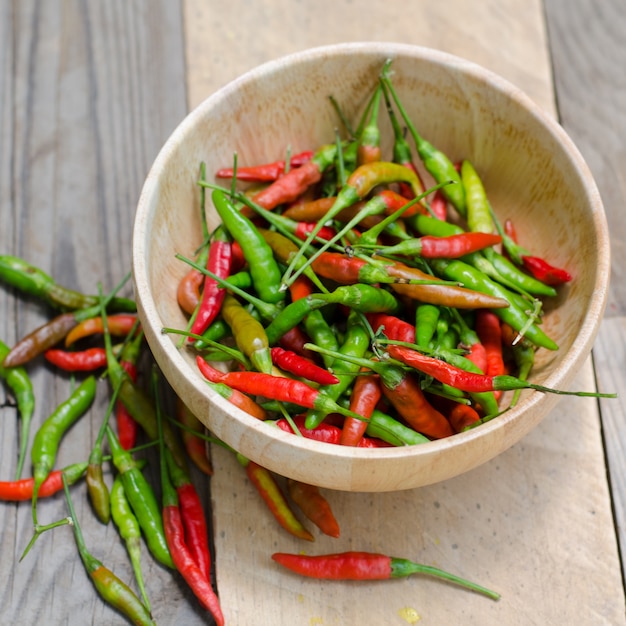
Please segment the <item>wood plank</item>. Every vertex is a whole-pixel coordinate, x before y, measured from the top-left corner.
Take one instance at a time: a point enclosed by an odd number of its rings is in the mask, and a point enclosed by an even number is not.
[[[334,540],[318,535],[314,545],[303,545],[277,530],[232,457],[216,449],[212,492],[216,534],[216,565],[220,594],[227,618],[234,623],[279,624],[312,623],[456,623],[460,621],[479,624],[514,623],[624,623],[624,598],[605,471],[596,402],[567,398],[525,439],[502,456],[468,474],[439,485],[393,494],[327,493],[342,526],[342,539]],[[194,106],[216,89],[258,63],[305,48],[344,41],[387,40],[436,47],[480,63],[516,83],[549,112],[556,114],[545,28],[541,2],[414,2],[409,5],[395,0],[359,5],[360,20],[354,19],[355,4],[347,2],[286,3],[255,6],[235,0],[225,7],[216,3],[185,0],[189,104]],[[418,580],[366,585],[303,580],[280,571],[268,558],[273,550],[319,553],[351,549],[378,550],[435,564],[496,587],[504,596],[497,605],[433,581]],[[587,363],[573,387],[593,388],[591,364]],[[600,579],[609,587],[595,586]]]
[[[626,321],[626,287],[624,280],[626,261],[626,223],[623,218],[623,210],[626,203],[626,180],[622,166],[626,152],[626,124],[620,115],[626,95],[626,82],[621,73],[613,70],[626,64],[626,5],[619,0],[609,0],[599,3],[588,0],[546,0],[546,11],[561,123],[576,143],[587,162],[598,184],[605,208],[611,234],[611,280],[607,310],[593,351],[597,381],[601,389],[611,388],[624,396],[623,374],[626,370],[624,325]],[[623,426],[626,421],[626,405],[623,399],[618,402],[601,402],[602,425],[618,534],[622,555],[626,549],[625,511],[626,487],[623,476],[626,435]],[[626,564],[623,560],[621,569],[626,577]]]
[[[112,288],[130,269],[131,233],[135,207],[145,176],[162,143],[186,112],[184,62],[180,6],[171,2],[104,2],[3,2],[0,9],[0,203],[0,251],[21,256],[55,276],[64,285],[94,293],[100,280],[105,290]],[[17,563],[32,534],[29,505],[0,505],[0,600],[3,624],[120,623],[121,617],[100,600],[79,561],[69,526],[43,535],[24,561]],[[155,563],[144,549],[143,564],[156,614],[162,623],[205,623],[182,583]],[[72,490],[89,548],[125,581],[132,582],[132,571],[114,525],[102,528],[90,510],[84,486]],[[47,319],[50,312],[35,302],[25,302],[4,288],[0,293],[0,337],[9,344]],[[60,449],[59,464],[86,459],[106,407],[106,382],[101,382],[98,402],[72,431]],[[37,405],[33,429],[70,393],[70,378],[56,377],[40,362],[32,369]],[[12,401],[0,385],[1,478],[8,479],[15,471],[18,423]],[[45,524],[68,515],[63,495],[40,503],[40,522]]]

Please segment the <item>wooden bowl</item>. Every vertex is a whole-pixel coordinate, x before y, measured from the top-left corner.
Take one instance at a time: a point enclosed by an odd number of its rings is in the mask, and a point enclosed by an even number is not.
[[[479,66],[444,53],[414,46],[382,43],[355,43],[314,49],[261,65],[218,91],[187,116],[164,145],[147,178],[138,204],[133,237],[133,276],[141,321],[151,350],[172,387],[211,432],[250,459],[282,475],[329,488],[352,491],[391,491],[423,486],[459,475],[495,457],[526,435],[553,407],[559,396],[526,391],[517,407],[476,429],[422,445],[371,450],[325,444],[290,435],[247,415],[210,390],[196,368],[193,352],[177,348],[178,336],[161,333],[163,327],[185,328],[187,321],[177,303],[176,288],[189,267],[174,257],[178,252],[191,258],[201,241],[197,179],[201,161],[205,162],[209,176],[220,167],[229,166],[236,151],[240,166],[281,159],[289,146],[293,153],[333,142],[337,119],[327,97],[333,94],[351,120],[361,112],[386,58],[393,59],[393,82],[418,131],[454,161],[469,158],[480,173],[499,219],[513,218],[521,242],[531,242],[533,251],[570,270],[574,278],[547,307],[543,328],[561,346],[557,352],[539,350],[532,381],[564,390],[589,354],[606,304],[609,272],[609,240],[602,204],[595,184],[581,156],[562,128],[513,85]],[[385,127],[384,154],[390,154],[392,132]],[[208,218],[212,227],[218,222],[209,201]]]

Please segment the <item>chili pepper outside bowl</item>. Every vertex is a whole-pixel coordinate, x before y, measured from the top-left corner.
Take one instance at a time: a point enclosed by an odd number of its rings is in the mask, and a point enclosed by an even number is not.
[[[138,204],[133,235],[133,277],[140,317],[150,349],[174,390],[214,435],[250,459],[282,475],[332,489],[377,492],[413,488],[449,479],[487,462],[520,440],[547,415],[560,397],[526,390],[517,406],[478,428],[441,440],[401,448],[363,449],[320,443],[285,433],[240,411],[210,389],[198,371],[193,351],[179,348],[180,336],[161,333],[163,327],[185,328],[188,322],[177,304],[176,287],[189,267],[174,256],[179,253],[191,259],[202,240],[198,182],[200,162],[205,162],[208,180],[218,168],[231,165],[235,151],[241,166],[283,159],[288,148],[294,153],[333,142],[338,121],[328,98],[331,94],[344,108],[348,119],[358,119],[386,59],[392,59],[394,86],[421,135],[449,156],[453,162],[469,158],[480,173],[498,219],[513,219],[520,242],[531,242],[533,253],[569,270],[574,278],[547,306],[542,328],[559,344],[559,351],[538,350],[531,382],[565,390],[590,353],[606,303],[609,272],[609,240],[604,212],[596,185],[580,154],[561,127],[518,89],[500,77],[468,61],[438,51],[409,45],[381,43],[350,43],[317,48],[266,63],[218,90],[187,116],[164,145],[148,175]],[[391,154],[392,132],[383,125],[383,154]],[[209,228],[215,228],[219,221],[209,201],[207,205]]]

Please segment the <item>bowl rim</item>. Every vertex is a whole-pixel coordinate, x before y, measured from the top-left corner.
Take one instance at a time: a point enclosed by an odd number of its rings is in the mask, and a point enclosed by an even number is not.
[[[600,241],[607,245],[598,250],[598,262],[595,279],[596,289],[580,328],[579,338],[571,347],[568,354],[569,371],[558,365],[542,384],[559,389],[569,382],[590,352],[606,307],[610,272],[610,252],[607,220],[597,186],[585,161],[575,144],[555,118],[547,113],[519,88],[506,79],[474,62],[440,50],[411,44],[364,41],[326,45],[295,52],[266,62],[246,72],[212,93],[185,116],[163,145],[149,171],[139,198],[133,229],[132,272],[140,317],[146,320],[146,327],[158,328],[163,326],[153,298],[148,291],[137,286],[150,284],[145,259],[147,239],[146,224],[150,214],[151,198],[159,186],[159,174],[174,149],[204,116],[213,103],[227,97],[245,84],[281,70],[284,66],[334,55],[368,54],[392,57],[404,56],[417,57],[465,73],[490,84],[493,89],[503,92],[531,115],[554,137],[584,185],[586,202],[592,209],[592,219]],[[193,376],[187,381],[209,401],[228,414],[235,413],[239,420],[262,436],[317,453],[348,459],[378,459],[406,456],[408,447],[369,449],[332,445],[298,437],[267,426],[235,407],[204,384],[201,376],[181,355],[171,337],[147,334],[148,343],[158,341],[174,367]],[[412,447],[416,455],[435,454],[462,446],[487,434],[508,427],[543,399],[541,392],[527,392],[517,406],[478,428]],[[559,399],[546,403],[546,411]]]

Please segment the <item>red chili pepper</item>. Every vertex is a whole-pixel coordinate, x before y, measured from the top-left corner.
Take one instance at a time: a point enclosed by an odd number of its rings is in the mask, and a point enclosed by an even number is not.
[[[80,351],[68,351],[60,349],[49,349],[44,352],[44,357],[52,364],[68,372],[87,371],[92,371],[106,366],[107,362],[106,352],[103,347],[95,347]]]
[[[368,425],[369,420],[373,412],[377,406],[382,396],[379,375],[368,373],[362,371],[360,375],[356,377],[350,398],[349,409],[364,419],[358,419],[351,417],[346,417],[342,428],[340,444],[350,446],[358,446],[363,437]]]
[[[68,347],[79,340],[92,335],[102,335],[104,331],[102,318],[99,316],[84,320],[69,331],[65,338],[65,346]],[[125,337],[137,327],[137,316],[132,314],[120,314],[107,315],[107,322],[109,326],[109,331],[111,335]]]
[[[486,366],[483,371],[490,376],[496,376],[504,374],[505,370],[503,354],[501,324],[500,319],[491,311],[487,309],[480,309],[476,311],[475,324],[475,329],[481,343],[485,347],[486,361]],[[502,391],[495,391],[494,394],[497,400],[502,395]]]
[[[215,319],[219,312],[226,293],[225,289],[219,285],[215,279],[209,276],[205,276],[201,298],[194,321],[190,329],[191,333],[201,335]],[[206,268],[220,278],[225,279],[230,275],[232,262],[232,245],[224,229],[219,228],[216,232],[213,240],[210,245]],[[189,342],[193,343],[194,339],[189,337]]]
[[[116,403],[116,422],[120,444],[124,450],[131,450],[135,445],[139,428],[139,425],[129,412],[124,403],[119,400]],[[141,343],[143,338],[140,332],[136,338],[124,345],[120,360],[120,365],[127,373],[131,382],[136,384],[138,378],[137,361],[139,357]]]
[[[246,394],[223,383],[215,382],[207,380],[207,384],[214,390],[232,404],[236,406],[250,415],[262,421],[267,420],[267,412],[256,402]]]
[[[287,483],[288,487],[288,492],[291,498],[302,511],[307,518],[312,522],[326,535],[336,538],[340,537],[340,530],[339,525],[328,502],[322,495],[318,487],[292,479],[288,479]]]
[[[371,313],[366,316],[374,332],[382,331],[388,339],[414,344],[416,341],[416,330],[415,326],[397,317],[383,313]]]
[[[387,246],[380,248],[386,255],[420,256],[426,259],[444,258],[448,259],[459,258],[469,254],[492,246],[501,242],[501,237],[495,234],[480,232],[465,232],[447,236],[425,236],[414,239],[408,239],[391,246]]]
[[[191,269],[181,280],[178,285],[177,292],[177,300],[180,307],[183,311],[189,315],[193,314],[197,306],[200,301],[201,295],[200,291],[205,277],[199,270]]]
[[[207,454],[206,441],[196,434],[202,432],[204,427],[200,421],[189,409],[180,397],[176,396],[176,419],[186,427],[181,429],[181,436],[185,450],[196,467],[207,476],[213,475],[213,468]]]
[[[447,217],[447,201],[444,194],[441,189],[437,189],[433,196],[432,200],[430,202],[430,210],[438,219],[446,221]]]
[[[340,580],[383,580],[408,576],[416,573],[431,575],[460,585],[466,588],[480,593],[492,599],[499,599],[499,594],[452,574],[431,566],[418,564],[408,560],[374,553],[352,551],[343,553],[312,556],[298,554],[274,553],[271,558],[281,565],[300,575],[317,579]]]
[[[330,385],[338,383],[339,379],[332,373],[294,352],[289,351],[275,345],[271,350],[272,360],[274,364],[285,371],[313,382],[323,385]]]
[[[471,405],[460,403],[456,403],[448,413],[448,418],[455,432],[459,433],[469,426],[476,423],[480,422],[480,416],[476,410]]]
[[[524,267],[537,279],[551,286],[556,286],[572,281],[572,275],[564,269],[552,266],[548,262],[541,258],[533,256],[523,255],[522,259]]]
[[[271,472],[258,464],[238,454],[237,459],[245,469],[247,477],[256,489],[279,524],[289,533],[298,538],[314,542],[314,537],[302,524],[296,516]]]
[[[292,418],[294,424],[302,436],[308,439],[336,445],[341,445],[341,428],[325,421],[314,428],[305,428],[305,415],[299,415]],[[389,447],[388,444],[381,440],[368,437],[363,437],[358,444],[358,447],[369,448],[374,448]],[[295,434],[291,424],[284,418],[280,418],[274,423],[277,427],[286,432]]]
[[[283,334],[279,340],[280,346],[285,350],[296,354],[301,358],[312,360],[316,356],[304,347],[311,340],[300,326],[295,326]]]
[[[38,492],[38,499],[53,495],[63,489],[63,474],[69,485],[75,483],[84,475],[87,468],[88,463],[77,463],[60,470],[56,470],[52,471],[41,485]],[[30,477],[12,481],[0,481],[0,501],[28,501],[32,500],[34,489],[34,478]]]
[[[252,166],[237,167],[236,172],[236,178],[241,181],[258,182],[271,182],[277,179],[284,174],[286,167],[286,160],[279,160],[274,162]],[[289,163],[292,168],[299,167],[310,160],[313,155],[313,151],[305,151],[290,157]],[[232,178],[235,173],[234,168],[221,168],[215,174],[216,178]]]
[[[300,239],[304,241],[306,240],[309,234],[318,225],[314,222],[298,221],[294,234]],[[328,226],[324,226],[316,233],[318,238],[326,240],[331,240],[336,234],[336,230],[333,228]]]

